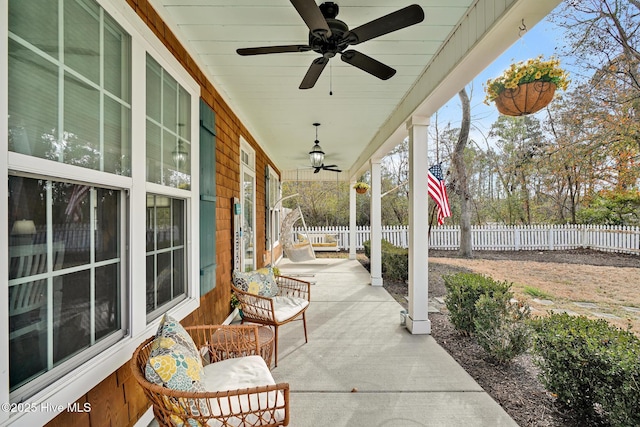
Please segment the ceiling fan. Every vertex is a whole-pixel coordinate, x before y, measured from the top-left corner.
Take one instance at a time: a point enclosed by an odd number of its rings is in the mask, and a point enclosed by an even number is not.
[[[309,35],[309,43],[305,45],[294,45],[272,46],[237,49],[237,53],[242,56],[281,53],[314,51],[322,55],[313,61],[299,87],[301,89],[308,89],[313,87],[330,59],[340,53],[343,61],[383,80],[387,80],[395,74],[396,70],[364,54],[352,49],[344,50],[351,45],[355,45],[380,36],[405,28],[423,21],[424,13],[420,5],[414,4],[364,24],[352,30],[341,20],[336,19],[340,7],[332,2],[325,2],[318,6],[314,0],[290,0],[293,5],[310,30]]]
[[[320,123],[312,123],[316,128],[316,137],[313,148],[309,153],[311,163],[311,167],[315,169],[313,173],[318,173],[322,170],[337,172],[341,172],[341,170],[337,169],[337,165],[324,165],[324,152],[319,144],[318,135],[318,128],[320,125]]]

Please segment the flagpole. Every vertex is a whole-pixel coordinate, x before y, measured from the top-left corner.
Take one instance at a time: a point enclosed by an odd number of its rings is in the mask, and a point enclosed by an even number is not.
[[[428,238],[430,238],[430,234],[433,222],[434,216],[436,211],[437,205],[434,203],[430,217],[429,221],[428,232]]]

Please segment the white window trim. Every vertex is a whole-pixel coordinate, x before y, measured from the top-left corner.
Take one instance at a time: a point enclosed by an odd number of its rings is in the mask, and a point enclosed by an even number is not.
[[[129,192],[129,245],[127,262],[129,266],[127,296],[129,303],[123,307],[130,325],[125,338],[25,401],[31,410],[15,413],[0,411],[0,424],[44,425],[131,359],[134,350],[143,340],[154,334],[157,328],[157,319],[147,324],[145,285],[146,281],[145,260],[145,212],[146,193],[151,192],[185,199],[187,211],[187,298],[169,311],[179,321],[199,307],[199,237],[197,228],[199,207],[199,157],[198,124],[200,87],[126,2],[111,2],[107,0],[95,0],[131,37],[132,76],[135,80],[145,75],[147,52],[191,94],[191,187],[189,191],[160,186],[146,182],[145,165],[145,146],[139,142],[145,140],[145,84],[132,84],[132,151],[131,155],[132,177],[125,177],[57,163],[54,169],[46,160],[13,153],[0,156],[0,198],[8,200],[8,177],[10,168],[23,172],[43,174],[52,179],[85,181],[90,175],[92,184],[108,183]],[[0,402],[10,402],[8,370],[9,351],[7,344],[0,351],[0,381],[7,386],[0,388]],[[8,44],[4,41],[0,46],[0,93],[8,94]],[[0,343],[9,343],[8,304],[0,304]],[[8,0],[0,0],[0,39],[8,40]],[[0,104],[0,135],[8,135],[8,101],[5,95]],[[8,230],[8,207],[4,202],[0,207],[0,230]],[[9,244],[7,232],[0,232],[0,248],[7,250]],[[8,257],[0,257],[0,271],[8,271]],[[0,290],[8,288],[8,276],[0,276]],[[6,141],[0,150],[7,151]]]
[[[281,187],[282,189],[280,178],[273,167],[271,165],[267,165],[268,172],[269,176],[269,181],[274,180],[277,182],[277,193],[274,197],[276,205],[274,206],[269,206],[269,210],[270,216],[273,209],[277,209],[277,204],[281,197]],[[273,235],[270,236],[271,244],[270,250],[272,251],[280,245],[279,239],[275,240]],[[276,234],[279,238],[279,229],[274,228],[272,223],[273,217],[269,218],[269,224],[272,229],[271,234]],[[277,210],[280,212],[278,227],[279,228],[281,221],[282,221],[281,208]],[[272,196],[269,188],[270,199]],[[269,200],[269,205],[271,202]]]
[[[256,211],[257,180],[256,175],[256,157],[255,150],[246,140],[243,136],[240,136],[240,155],[238,159],[240,166],[240,177],[239,188],[241,204],[244,200],[243,195],[242,196],[243,191],[244,173],[249,173],[253,178],[254,183],[253,188],[252,219],[253,217],[253,240],[252,244],[254,249],[253,262],[253,268],[257,268],[257,261],[256,257],[257,249],[257,237],[256,228],[257,224]],[[242,160],[242,153],[244,150],[249,156],[249,163],[245,164]],[[245,254],[243,248],[241,268],[244,269],[244,260]],[[241,209],[245,208],[244,203]]]

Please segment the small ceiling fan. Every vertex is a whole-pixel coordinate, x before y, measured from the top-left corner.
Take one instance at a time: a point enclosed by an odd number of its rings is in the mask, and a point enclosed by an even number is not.
[[[322,170],[337,172],[341,172],[337,165],[324,165],[324,156],[325,154],[319,144],[318,135],[318,128],[320,125],[320,123],[312,123],[316,128],[316,137],[313,148],[309,153],[311,165],[311,167],[315,169],[313,173],[318,173]]]
[[[424,20],[424,12],[419,5],[414,4],[364,24],[352,30],[343,21],[336,19],[339,11],[339,6],[332,2],[325,2],[318,6],[314,0],[290,0],[293,5],[310,30],[309,35],[309,43],[305,45],[294,45],[272,46],[237,49],[237,53],[241,56],[281,53],[315,51],[323,56],[313,61],[299,87],[301,89],[308,89],[313,87],[330,59],[340,53],[343,61],[383,80],[387,80],[395,74],[396,70],[364,54],[352,49],[344,50],[351,45],[356,45],[363,42],[416,24]]]

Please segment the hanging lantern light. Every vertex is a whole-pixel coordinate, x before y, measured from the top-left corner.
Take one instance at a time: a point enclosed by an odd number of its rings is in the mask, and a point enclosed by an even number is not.
[[[311,165],[316,168],[321,167],[324,161],[324,152],[319,144],[318,135],[318,126],[320,126],[320,123],[315,123],[313,124],[316,128],[316,140],[313,142],[315,143],[311,151],[309,152]]]

